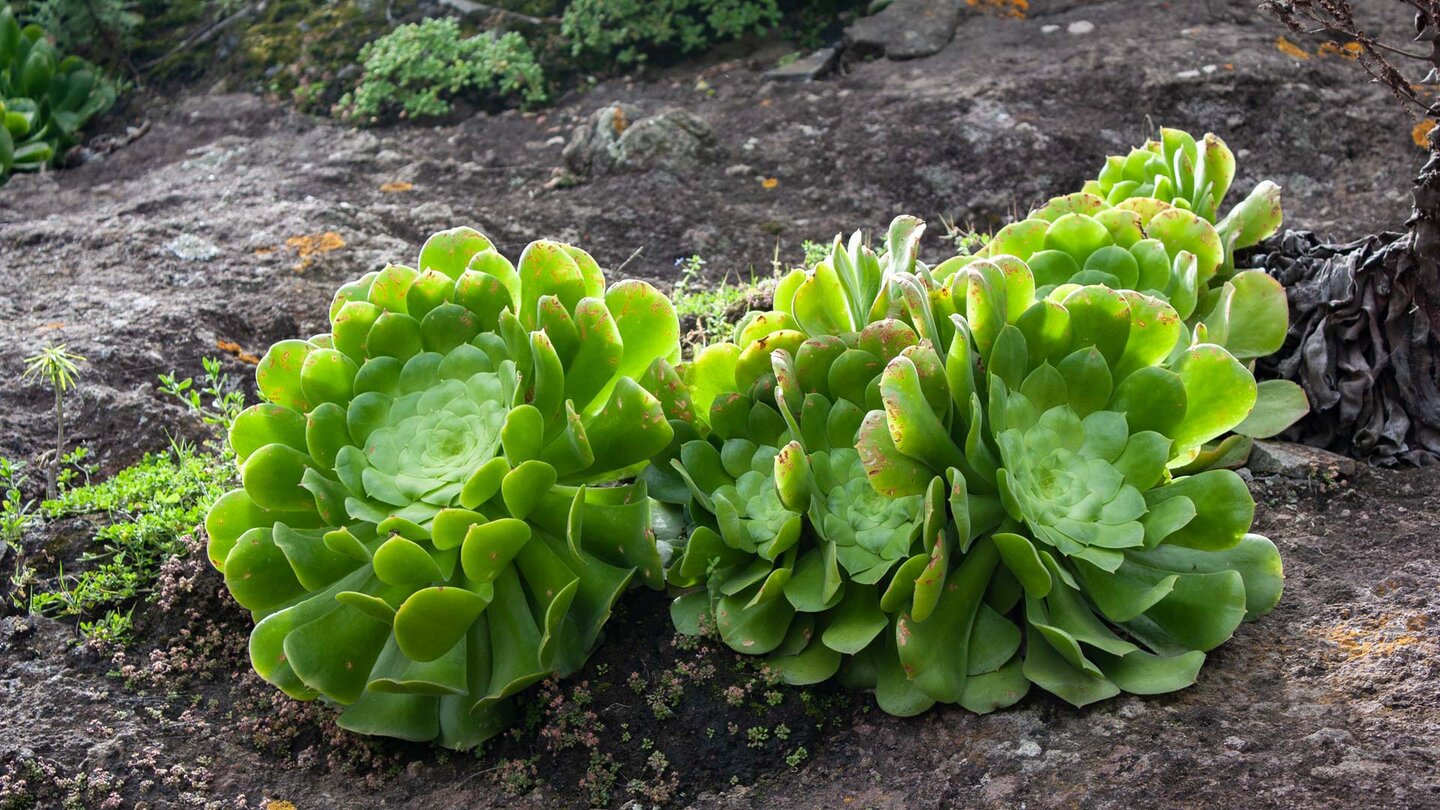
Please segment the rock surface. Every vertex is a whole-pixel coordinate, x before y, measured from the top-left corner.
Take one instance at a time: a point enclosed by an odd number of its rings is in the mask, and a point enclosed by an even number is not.
[[[724,155],[714,131],[706,121],[686,109],[671,108],[644,118],[635,105],[617,103],[600,108],[574,130],[562,153],[566,168],[579,176],[660,170],[676,174],[689,174],[721,160]]]
[[[1274,474],[1296,479],[1349,477],[1355,474],[1359,466],[1355,460],[1321,449],[1284,441],[1256,441],[1246,466],[1255,474]]]
[[[840,49],[836,47],[827,47],[814,51],[786,64],[777,66],[765,72],[762,78],[775,81],[814,81],[831,72],[839,60]]]
[[[879,53],[893,60],[905,60],[936,54],[950,42],[963,15],[969,10],[966,0],[894,0],[876,14],[862,17],[850,25],[845,32],[846,44],[858,55]]]

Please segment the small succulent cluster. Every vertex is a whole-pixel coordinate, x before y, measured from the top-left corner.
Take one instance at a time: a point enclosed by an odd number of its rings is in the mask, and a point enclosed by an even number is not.
[[[241,413],[230,432],[244,486],[221,497],[208,515],[209,552],[233,596],[258,619],[249,647],[256,672],[295,698],[324,698],[344,707],[338,723],[352,730],[468,748],[509,726],[510,695],[548,676],[574,672],[593,650],[615,601],[634,578],[661,587],[666,543],[657,539],[645,485],[594,487],[631,476],[673,438],[667,418],[683,415],[686,405],[670,362],[679,356],[678,322],[666,297],[644,282],[623,281],[607,288],[595,260],[577,248],[550,242],[533,242],[513,265],[478,232],[461,228],[437,234],[425,242],[416,268],[392,265],[341,288],[330,308],[331,333],[275,344],[261,361],[256,376],[266,402]]]
[[[1277,349],[1286,329],[1285,292],[1261,273],[1235,268],[1234,253],[1279,227],[1278,190],[1268,183],[1215,224],[1235,166],[1222,141],[1164,131],[1161,140],[1108,167],[1083,193],[1057,198],[995,236],[982,251],[927,266],[917,255],[924,222],[897,217],[877,253],[858,234],[834,241],[825,259],[778,279],[773,310],[747,313],[733,335],[679,364],[679,328],[672,304],[642,281],[606,285],[595,260],[575,247],[536,241],[511,265],[482,234],[462,227],[430,237],[415,269],[393,265],[341,288],[330,309],[331,333],[274,345],[257,370],[264,402],[237,417],[230,436],[244,482],[211,509],[209,553],[236,599],[257,616],[250,649],[256,672],[294,697],[338,703],[344,728],[469,748],[509,723],[512,695],[545,677],[575,672],[598,642],[611,608],[632,580],[676,592],[671,618],[685,634],[713,628],[732,649],[760,656],[792,685],[830,680],[874,690],[882,710],[907,716],[944,702],[982,713],[1015,703],[1035,685],[1079,706],[1117,694],[1170,692],[1193,683],[1207,653],[1278,602],[1284,578],[1275,545],[1250,531],[1255,504],[1232,464],[1251,438],[1276,433],[1305,412],[1285,384],[1255,382],[1252,361]]]
[[[61,56],[38,25],[29,25],[22,28],[8,5],[0,9],[0,124],[0,184],[5,183],[12,171],[37,169],[58,162],[77,141],[79,130],[92,118],[113,106],[116,96],[115,88],[95,66],[76,56]]]

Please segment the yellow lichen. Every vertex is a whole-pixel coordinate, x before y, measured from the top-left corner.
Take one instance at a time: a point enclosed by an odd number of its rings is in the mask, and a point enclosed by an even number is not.
[[[1287,55],[1300,60],[1309,60],[1310,54],[1300,46],[1292,42],[1282,35],[1276,38],[1276,48],[1281,52]]]
[[[1420,148],[1429,148],[1429,135],[1436,125],[1436,120],[1427,118],[1419,122],[1412,127],[1412,139],[1416,146]]]
[[[968,5],[990,15],[1020,19],[1024,19],[1028,11],[1028,0],[967,0]]]
[[[1332,42],[1324,42],[1317,50],[1317,55],[1324,56],[1335,56],[1349,60],[1356,60],[1364,49],[1356,42],[1350,42],[1342,45]]]
[[[346,243],[338,233],[331,231],[321,233],[291,237],[285,241],[286,246],[296,251],[300,261],[294,269],[298,272],[306,270],[313,264],[317,255],[334,251],[345,247]]]
[[[216,345],[217,349],[233,356],[241,361],[250,365],[257,365],[261,359],[254,354],[244,351],[239,344],[232,341],[222,340],[217,340]]]
[[[1429,624],[1425,615],[1417,613],[1394,613],[1364,620],[1346,621],[1313,632],[1320,640],[1331,646],[1348,661],[1366,658],[1390,656],[1402,650],[1414,647],[1428,648],[1429,655],[1440,655],[1440,642],[1434,634],[1423,632]]]
[[[380,193],[401,193],[411,191],[414,187],[412,183],[404,181],[393,181],[382,184],[379,188]]]

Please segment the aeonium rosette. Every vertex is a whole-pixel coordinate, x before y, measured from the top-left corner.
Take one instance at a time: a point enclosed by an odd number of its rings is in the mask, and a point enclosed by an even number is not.
[[[790,311],[808,313],[803,339],[768,351],[771,374],[757,374],[747,346],[721,344],[704,352],[684,370],[696,394],[696,416],[711,432],[682,443],[669,462],[686,482],[685,499],[696,530],[668,574],[673,584],[691,589],[672,609],[678,627],[692,632],[710,620],[737,651],[762,654],[789,682],[810,683],[836,675],[852,686],[873,688],[885,711],[909,715],[941,701],[984,712],[1015,702],[1034,684],[1080,705],[1118,692],[1163,693],[1192,683],[1206,652],[1229,637],[1241,621],[1268,612],[1281,593],[1280,561],[1272,543],[1248,531],[1254,505],[1242,481],[1227,469],[1183,475],[1207,443],[1239,425],[1255,406],[1257,386],[1247,367],[1220,346],[1197,340],[1168,302],[1100,285],[1057,284],[1040,296],[1028,265],[1011,255],[973,261],[938,283],[922,264],[885,262],[875,301],[846,300],[854,285],[813,283],[792,298]]]
[[[241,413],[230,433],[244,485],[219,499],[207,518],[210,560],[223,572],[229,590],[258,620],[249,646],[255,671],[293,697],[338,703],[341,727],[466,749],[508,727],[512,695],[544,677],[576,671],[595,647],[613,604],[634,578],[661,587],[667,544],[656,540],[646,485],[596,487],[631,476],[673,438],[667,417],[688,407],[669,361],[679,359],[678,322],[668,299],[644,282],[623,281],[607,288],[595,260],[577,248],[552,242],[532,242],[514,266],[477,231],[460,227],[429,238],[414,269],[394,264],[339,289],[330,310],[331,333],[275,344],[260,362],[256,377],[265,402]]]

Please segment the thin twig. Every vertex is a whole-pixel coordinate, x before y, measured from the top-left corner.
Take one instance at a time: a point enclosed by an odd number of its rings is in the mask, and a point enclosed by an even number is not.
[[[162,56],[141,67],[141,71],[148,71],[167,61],[180,53],[209,41],[241,20],[256,13],[264,7],[265,3],[261,3],[249,5],[191,35]]]
[[[641,255],[646,245],[641,245],[623,262],[613,271],[613,275],[618,277],[621,271],[635,259]]]

